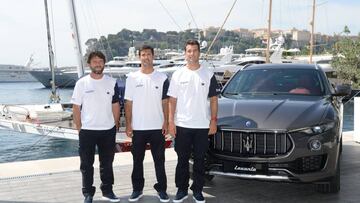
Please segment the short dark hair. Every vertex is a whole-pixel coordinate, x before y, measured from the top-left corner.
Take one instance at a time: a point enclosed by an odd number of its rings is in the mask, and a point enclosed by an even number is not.
[[[94,51],[90,53],[87,60],[87,63],[90,64],[91,59],[95,57],[98,57],[104,60],[104,64],[106,62],[106,58],[104,54],[100,51]]]
[[[140,56],[142,51],[147,50],[151,50],[152,55],[154,56],[154,48],[152,46],[148,45],[143,45],[139,50],[139,56]]]
[[[191,40],[187,40],[185,44],[184,50],[186,51],[186,46],[189,45],[197,45],[199,53],[200,51],[200,45],[198,41],[197,40],[189,39]]]

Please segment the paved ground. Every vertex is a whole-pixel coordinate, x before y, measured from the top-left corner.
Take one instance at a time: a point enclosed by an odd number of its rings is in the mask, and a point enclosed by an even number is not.
[[[355,143],[350,139],[345,139],[344,144],[344,149],[341,164],[341,190],[339,194],[327,195],[318,193],[314,191],[313,185],[309,184],[301,184],[279,183],[242,180],[234,178],[215,177],[212,182],[208,183],[204,189],[204,194],[208,203],[216,203],[267,202],[360,202],[359,187],[360,189],[360,144]],[[83,198],[81,194],[81,176],[80,172],[76,170],[71,171],[55,172],[51,174],[35,175],[31,175],[11,178],[2,176],[0,179],[0,203],[7,202],[19,202],[23,203],[44,202],[82,202]],[[115,179],[114,192],[121,197],[121,202],[128,202],[127,199],[132,190],[131,185],[130,176],[133,165],[127,164],[114,167]],[[149,161],[145,163],[145,177],[146,181],[144,191],[145,196],[138,202],[145,203],[159,202],[152,187],[155,182],[153,164]],[[176,160],[173,158],[166,162],[166,167],[168,178],[168,193],[172,199],[176,191],[174,180],[174,175]],[[101,192],[98,190],[95,195],[95,202],[106,202],[100,200]],[[98,171],[96,168],[95,179],[95,186],[99,186],[99,178]],[[189,199],[183,202],[193,202],[191,194]],[[167,154],[174,155],[174,153],[168,150]]]

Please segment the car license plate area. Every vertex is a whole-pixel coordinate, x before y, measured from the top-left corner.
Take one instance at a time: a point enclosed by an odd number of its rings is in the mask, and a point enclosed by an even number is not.
[[[266,164],[262,164],[243,162],[225,162],[223,166],[224,168],[224,172],[238,173],[255,174],[263,173],[267,172],[267,170],[268,168]]]

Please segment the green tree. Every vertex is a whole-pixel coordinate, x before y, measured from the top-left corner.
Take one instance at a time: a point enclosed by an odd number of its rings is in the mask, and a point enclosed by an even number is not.
[[[351,33],[347,25],[345,25],[343,32],[344,33],[347,35],[349,35]]]
[[[144,44],[152,45],[154,48],[183,50],[184,43],[189,39],[195,39],[195,33],[190,30],[187,30],[179,32],[174,31],[160,32],[154,29],[143,29],[143,31],[132,31],[127,29],[123,29],[116,34],[110,34],[106,37],[102,36],[98,39],[89,39],[86,43],[87,47],[87,51],[86,55],[88,55],[90,51],[97,50],[103,51],[106,55],[107,59],[111,60],[113,56],[126,56],[128,53],[128,48],[131,46],[139,47]],[[244,53],[246,49],[257,47],[265,47],[260,38],[244,38],[238,35],[239,33],[232,31],[223,31],[218,38],[210,51],[210,54],[217,54],[223,46],[233,46],[234,50],[234,53]],[[209,45],[215,37],[215,33],[205,36],[202,34],[201,41],[207,41]],[[291,43],[290,38],[288,41]],[[203,50],[207,52],[207,49]]]
[[[333,51],[333,59],[331,65],[335,70],[339,78],[351,84],[353,88],[360,88],[360,38],[354,39],[349,38],[345,38],[335,44]]]
[[[310,51],[309,46],[306,46],[301,49],[300,50],[300,55],[309,55],[310,53]]]

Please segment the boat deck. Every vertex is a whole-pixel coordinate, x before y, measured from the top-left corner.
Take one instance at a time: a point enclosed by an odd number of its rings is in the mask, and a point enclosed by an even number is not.
[[[315,192],[312,184],[296,184],[267,182],[235,179],[237,178],[215,177],[212,182],[206,184],[203,192],[208,203],[271,202],[360,202],[360,197],[358,194],[358,188],[360,188],[360,144],[356,143],[352,141],[352,134],[346,133],[344,136],[344,144],[341,167],[341,191],[337,194],[332,194],[328,195]],[[82,202],[83,198],[81,192],[81,174],[78,169],[79,165],[79,157],[66,158],[9,163],[0,164],[0,202],[20,202],[24,203],[41,202]],[[132,162],[131,155],[128,151],[123,153],[117,153],[114,164],[115,181],[114,188],[114,192],[121,197],[121,202],[128,202],[128,198],[132,190],[131,180]],[[154,169],[151,156],[148,150],[144,161],[145,175],[145,180],[144,197],[138,202],[143,203],[159,202],[152,186],[156,182]],[[174,178],[177,156],[173,149],[166,149],[166,168],[168,180],[168,193],[172,199],[177,191],[174,182]],[[100,200],[101,196],[101,192],[98,188],[100,183],[99,179],[98,164],[96,161],[95,166],[95,185],[97,189],[93,202],[107,202]],[[190,191],[190,197],[183,202],[194,202]]]
[[[64,121],[60,121],[48,123],[43,123],[51,126],[56,126],[61,128],[65,128],[76,129],[75,124],[74,125],[73,120],[62,120]]]

